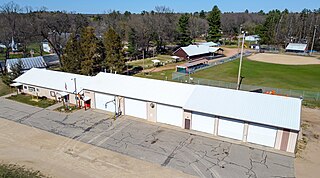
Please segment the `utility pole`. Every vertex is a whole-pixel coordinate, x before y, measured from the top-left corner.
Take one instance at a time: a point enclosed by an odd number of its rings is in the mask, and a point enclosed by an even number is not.
[[[315,27],[314,30],[313,39],[311,48],[310,55],[312,55],[314,44],[315,40],[316,30],[318,26],[318,25],[313,26]]]
[[[238,55],[240,52],[240,35],[242,31],[242,24],[241,24],[239,29],[238,42]]]
[[[77,93],[77,89],[76,78],[72,78],[74,79],[70,79],[74,81],[75,91],[74,90],[76,104],[76,107],[78,107],[78,102]]]
[[[245,33],[247,32],[243,32],[242,46],[241,48],[240,61],[238,74],[237,89],[238,91],[240,88],[241,73],[242,62],[243,56],[244,45],[245,39]]]
[[[144,60],[145,58],[145,51],[144,53],[145,50],[143,48],[143,72],[145,68]],[[144,75],[144,72],[143,73]]]

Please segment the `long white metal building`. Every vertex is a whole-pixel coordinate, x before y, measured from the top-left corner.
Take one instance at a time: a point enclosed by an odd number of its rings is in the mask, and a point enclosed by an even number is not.
[[[271,95],[213,87],[186,84],[121,75],[106,73],[100,73],[93,77],[84,77],[80,75],[70,74],[60,72],[60,75],[66,76],[54,79],[48,76],[55,76],[57,72],[40,69],[32,69],[14,81],[21,83],[25,87],[36,85],[39,91],[43,90],[46,92],[38,92],[44,95],[49,91],[70,92],[61,88],[67,78],[77,78],[82,79],[78,87],[81,88],[81,99],[86,98],[82,102],[88,104],[91,108],[103,110],[118,114],[127,115],[154,122],[172,125],[180,128],[189,129],[217,136],[265,146],[284,151],[294,153],[300,128],[301,103],[301,99],[288,97]],[[40,82],[35,83],[36,78],[41,78]],[[53,88],[56,86],[60,86],[60,88]],[[60,82],[59,78],[63,78]],[[51,84],[54,81],[55,85]]]

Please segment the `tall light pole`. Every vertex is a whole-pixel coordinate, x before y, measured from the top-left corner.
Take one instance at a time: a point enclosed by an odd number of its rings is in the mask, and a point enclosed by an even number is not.
[[[313,39],[311,48],[310,55],[312,55],[314,44],[315,40],[316,30],[318,26],[318,25],[313,26],[315,27],[314,30]]]
[[[244,44],[245,40],[245,33],[247,32],[243,32],[242,46],[241,48],[240,61],[238,74],[237,89],[238,91],[240,88],[241,73],[241,71],[243,57]]]
[[[70,79],[74,81],[75,91],[74,90],[76,104],[76,107],[78,107],[78,103],[77,99],[78,101],[77,94],[77,89],[76,78],[72,78],[74,79]]]
[[[240,51],[240,35],[242,31],[242,25],[240,25],[238,39],[238,55]]]

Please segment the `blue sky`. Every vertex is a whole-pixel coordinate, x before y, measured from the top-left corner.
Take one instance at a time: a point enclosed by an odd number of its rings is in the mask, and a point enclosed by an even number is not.
[[[320,0],[303,0],[305,1],[297,0],[14,0],[12,1],[22,6],[30,6],[36,9],[43,6],[48,8],[48,10],[60,10],[73,11],[81,13],[101,13],[106,12],[109,10],[118,10],[122,12],[127,10],[133,12],[139,13],[144,10],[148,11],[153,10],[155,6],[166,6],[171,8],[176,12],[193,12],[202,10],[209,11],[214,5],[218,5],[222,12],[243,12],[246,8],[251,12],[256,12],[262,9],[266,12],[272,9],[278,9],[282,10],[286,8],[290,11],[296,11],[300,12],[304,8],[313,9],[311,10],[320,8]],[[6,3],[13,0],[0,0],[0,4]]]

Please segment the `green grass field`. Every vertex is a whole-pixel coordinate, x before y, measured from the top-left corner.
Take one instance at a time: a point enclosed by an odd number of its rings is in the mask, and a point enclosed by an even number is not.
[[[292,89],[301,90],[320,91],[320,65],[287,65],[273,64],[253,61],[244,59],[242,66],[242,71],[241,75],[245,77],[243,80],[242,84],[270,87],[277,88]],[[238,68],[239,64],[239,60],[227,63],[213,67],[192,74],[192,77],[223,81],[235,83],[237,82]]]
[[[36,99],[36,97],[33,97],[29,95],[17,94],[19,95],[13,95],[9,97],[6,98],[12,100],[19,102],[43,108],[46,108],[55,104],[56,102],[54,100],[46,99]]]

